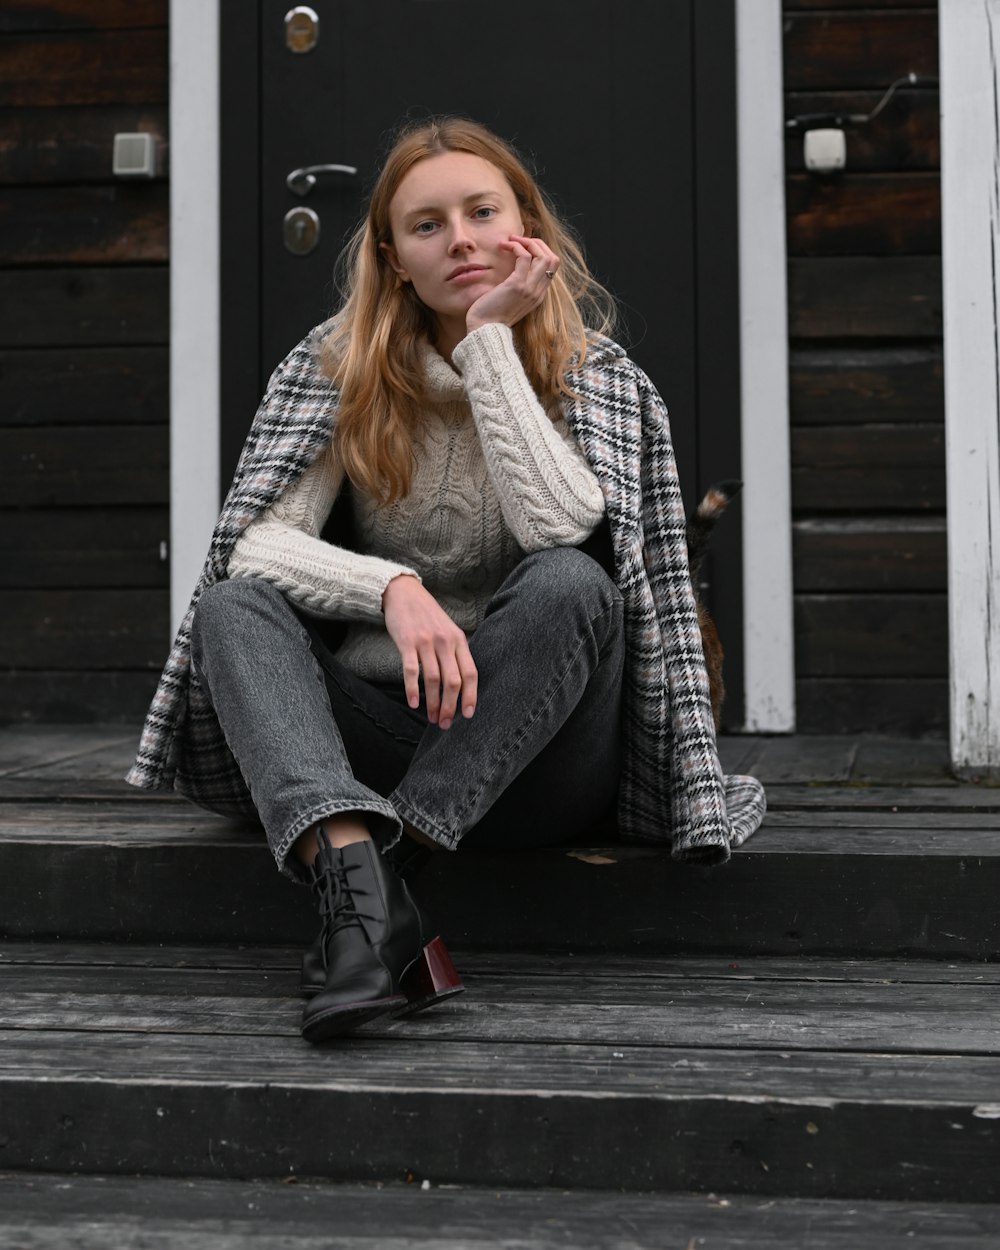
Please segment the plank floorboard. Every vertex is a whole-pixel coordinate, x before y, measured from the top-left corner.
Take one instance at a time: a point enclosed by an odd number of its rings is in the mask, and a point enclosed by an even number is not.
[[[959,784],[951,773],[947,745],[939,741],[887,741],[876,738],[865,738],[860,741],[852,770],[851,779],[856,782],[891,783],[906,783],[912,785],[942,784],[955,785]]]
[[[951,787],[907,785],[861,785],[827,786],[798,784],[776,785],[767,786],[769,810],[801,809],[834,811],[857,809],[875,810],[948,811],[973,811],[982,810],[1000,813],[1000,787],[987,785],[956,785]]]
[[[56,1177],[26,1174],[0,1177],[0,1240],[30,1250],[106,1250],[110,1246],[141,1246],[149,1250],[241,1250],[245,1246],[265,1246],[270,1250],[354,1250],[361,1245],[386,1250],[525,1250],[640,1250],[765,1250],[968,1250],[994,1244],[1000,1233],[1000,1206],[801,1199],[763,1200],[736,1195],[622,1194],[604,1191],[513,1190],[431,1186],[426,1191],[417,1184],[355,1185],[308,1182],[179,1180],[108,1177]]]
[[[779,810],[791,806],[825,807],[834,810],[857,805],[910,807],[914,810],[965,810],[976,808],[1000,811],[1000,787],[983,784],[942,784],[941,778],[928,778],[925,784],[907,781],[897,784],[881,784],[870,780],[833,784],[805,782],[767,782],[766,787],[769,810]],[[122,765],[121,775],[109,749],[107,758],[94,753],[100,759],[102,776],[94,777],[88,752],[80,758],[89,771],[86,777],[74,777],[75,766],[73,760],[37,767],[29,766],[0,777],[0,801],[51,802],[55,801],[104,802],[119,806],[152,801],[190,807],[180,795],[170,791],[144,791],[127,785],[122,779],[127,765]]]
[[[838,827],[834,824],[818,826],[800,820],[781,827],[776,825],[762,828],[756,845],[739,848],[743,855],[772,853],[791,854],[817,854],[831,856],[867,855],[890,856],[996,856],[1000,850],[1000,832],[995,823],[986,822],[980,827],[968,827],[964,822],[939,826],[933,819],[925,825],[894,825],[877,816],[871,816],[868,821],[857,821],[855,827]]]
[[[566,954],[509,951],[491,952],[458,949],[451,951],[465,975],[516,976],[521,978],[582,977],[681,979],[820,982],[1000,985],[1000,963],[927,959],[845,959],[792,956],[691,957],[633,956],[613,952]],[[302,946],[160,945],[42,941],[0,942],[0,978],[6,969],[37,968],[43,970],[106,969],[125,972],[284,974],[297,979]]]
[[[727,772],[753,771],[765,784],[832,782],[846,780],[891,780],[923,785],[931,777],[936,784],[956,784],[948,774],[948,746],[943,739],[918,740],[881,735],[860,734],[852,735],[794,735],[777,737],[760,735],[722,735],[718,741],[720,757]],[[23,739],[31,743],[40,763],[44,763],[46,737],[52,741],[51,760],[60,760],[60,746],[68,737],[81,755],[111,735],[122,744],[119,758],[124,772],[131,763],[140,728],[136,724],[130,737],[124,726],[45,724],[25,726],[9,725],[0,729],[0,776],[6,769],[6,753]],[[89,774],[84,766],[71,775],[84,780]]]
[[[113,749],[121,756],[127,744],[135,742],[135,735],[122,726],[75,726],[61,727],[32,725],[0,727],[0,777],[8,777],[16,774],[60,764],[68,770],[66,775],[89,776],[91,772],[89,757],[95,751]]]
[[[589,977],[585,976],[533,978],[465,972],[467,993],[430,1014],[396,1021],[386,1017],[363,1027],[362,1036],[451,1043],[522,1044],[601,1044],[624,1047],[778,1049],[896,1054],[1000,1055],[1000,1042],[995,1027],[996,985],[719,980]],[[293,975],[192,972],[125,973],[119,970],[44,970],[22,967],[1,972],[0,1029],[141,1033],[297,1036],[301,1008]]]
[[[95,744],[87,750],[64,759],[47,761],[35,766],[18,769],[5,775],[5,780],[38,781],[54,783],[78,780],[83,774],[89,782],[113,783],[127,792],[135,789],[125,785],[124,778],[134,752],[135,740],[132,734],[124,734],[118,740],[110,741],[105,745]]]
[[[43,841],[142,845],[161,840],[167,842],[263,844],[263,835],[253,822],[214,816],[186,803],[148,798],[137,807],[99,800],[62,799],[58,803],[25,801],[0,805],[0,841]],[[1000,850],[1000,811],[972,801],[961,807],[947,803],[939,807],[866,802],[847,797],[842,810],[832,809],[826,804],[813,808],[809,793],[776,807],[766,815],[759,832],[734,853],[798,849],[806,836],[817,851],[835,851],[841,835],[847,839],[852,831],[865,830],[908,838],[913,851],[938,845],[942,836],[953,836],[955,853],[987,851],[990,845],[988,834],[996,833],[995,846]],[[658,853],[656,846],[598,841],[592,845],[623,856]],[[896,851],[897,841],[889,841],[886,847]]]
[[[857,744],[850,737],[808,736],[760,738],[756,755],[744,764],[746,769],[766,784],[808,780],[814,783],[847,782],[857,751]]]
[[[309,1046],[299,1036],[240,1034],[225,1037],[199,1033],[65,1030],[9,1029],[0,1030],[0,1088],[11,1091],[15,1086],[136,1083],[167,1093],[175,1085],[217,1090],[268,1088],[293,1089],[459,1092],[474,1089],[493,1097],[515,1093],[542,1092],[553,1097],[581,1094],[598,1101],[647,1095],[661,1100],[720,1095],[754,1103],[786,1099],[819,1108],[842,1102],[877,1103],[890,1101],[976,1110],[984,1132],[1000,1115],[1000,1055],[848,1053],[729,1046],[706,1049],[633,1044],[498,1042],[493,1046],[457,1039],[441,1048],[436,1034],[445,1011],[458,1011],[458,1000],[409,1021],[413,1036],[391,1036],[369,1030],[321,1047]],[[402,1030],[402,1021],[384,1027]]]
[[[852,780],[842,784],[824,784],[800,782],[767,782],[766,789],[769,811],[806,807],[834,811],[860,806],[872,808],[908,808],[916,811],[981,809],[1000,812],[1000,788],[984,784],[943,784],[939,777],[928,777],[924,783],[909,781],[891,784]],[[104,802],[120,809],[154,801],[194,810],[180,795],[169,791],[148,791],[135,789],[122,781],[127,765],[119,766],[109,749],[107,756],[95,751],[93,756],[100,761],[100,776],[95,776],[89,753],[81,758],[91,774],[83,778],[72,775],[76,768],[73,760],[19,770],[0,776],[0,802]]]
[[[1000,1057],[670,1048],[615,1045],[440,1042],[430,1017],[426,1040],[361,1036],[317,1050],[297,1038],[21,1030],[0,1031],[0,1094],[6,1113],[1,1165],[10,1168],[242,1177],[297,1173],[342,1179],[392,1179],[411,1174],[470,1184],[720,1190],[811,1197],[848,1196],[994,1201],[1000,1198]]]
[[[881,828],[878,813],[850,828],[813,827],[804,807],[801,823],[763,829],[719,869],[676,865],[660,847],[611,845],[540,850],[518,855],[482,851],[437,857],[414,886],[450,943],[484,949],[611,950],[739,955],[787,954],[993,958],[1000,952],[1000,916],[994,904],[1000,887],[1000,831],[989,828],[936,828],[931,815],[925,828]],[[255,944],[311,940],[316,928],[309,894],[277,876],[260,833],[174,805],[149,805],[141,822],[115,808],[106,820],[69,803],[54,807],[10,803],[0,810],[0,924],[5,939],[40,937]]]
[[[24,802],[0,806],[0,840],[79,841],[92,844],[103,841],[119,843],[188,840],[197,842],[243,840],[252,835],[260,843],[263,835],[248,822],[235,822],[205,812],[187,803],[178,804],[170,800],[149,800],[137,809],[113,803],[67,800],[56,803]]]
[[[871,810],[838,810],[814,809],[810,810],[778,808],[767,813],[760,832],[768,832],[790,828],[807,828],[817,831],[858,828],[874,828],[888,830],[1000,830],[1000,815],[990,810],[957,811],[941,810],[929,812],[907,808],[887,808]]]
[[[91,802],[97,801],[122,806],[131,806],[138,809],[140,804],[157,803],[171,803],[179,807],[189,805],[182,797],[166,791],[138,791],[122,782],[122,775],[115,771],[113,776],[105,779],[87,778],[53,778],[42,775],[14,775],[10,777],[0,777],[0,803],[39,802],[59,803],[64,801]]]

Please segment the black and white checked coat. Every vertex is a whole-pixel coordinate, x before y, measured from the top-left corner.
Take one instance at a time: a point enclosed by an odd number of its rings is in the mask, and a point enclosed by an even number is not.
[[[567,378],[579,398],[565,402],[566,419],[604,492],[614,555],[615,579],[625,603],[626,653],[622,728],[623,760],[618,801],[619,833],[625,838],[670,844],[674,857],[719,863],[758,828],[765,810],[764,791],[755,777],[723,776],[717,753],[701,639],[687,565],[685,521],[665,407],[651,382],[616,343],[594,336],[583,365],[572,369]],[[330,440],[337,404],[337,391],[318,366],[316,351],[329,325],[317,327],[275,370],[255,417],[211,543],[206,563],[166,664],[144,726],[137,758],[126,780],[147,789],[173,788],[210,810],[232,815],[253,813],[249,793],[208,700],[190,667],[190,629],[197,600],[205,587],[226,577],[229,558],[243,529],[295,482]]]

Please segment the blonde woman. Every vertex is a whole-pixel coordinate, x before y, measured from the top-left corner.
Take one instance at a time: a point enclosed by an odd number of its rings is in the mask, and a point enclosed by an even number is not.
[[[462,989],[444,947],[409,894],[406,871],[430,848],[478,844],[515,849],[570,840],[616,809],[622,832],[674,842],[675,851],[720,859],[756,825],[759,811],[736,819],[715,758],[707,686],[683,549],[683,519],[661,403],[644,376],[607,337],[613,307],[523,164],[507,144],[474,121],[443,117],[407,129],[391,149],[348,253],[344,304],[278,367],[258,412],[195,599],[165,672],[130,780],[139,785],[173,785],[215,811],[256,810],[280,869],[313,885],[323,929],[303,961],[304,1037],[322,1042],[381,1014],[418,1009]],[[648,482],[650,445],[662,461]],[[735,806],[755,807],[745,786]]]

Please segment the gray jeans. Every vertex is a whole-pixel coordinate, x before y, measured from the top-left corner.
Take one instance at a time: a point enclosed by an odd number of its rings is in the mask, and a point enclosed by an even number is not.
[[[372,684],[349,671],[326,648],[317,624],[295,611],[277,588],[259,578],[220,581],[203,592],[193,620],[192,661],[250,790],[278,866],[295,873],[286,856],[297,838],[320,818],[342,812],[360,812],[383,849],[398,840],[404,820],[446,848],[475,844],[515,848],[564,842],[589,828],[613,807],[619,772],[619,722],[624,651],[622,596],[598,563],[574,548],[557,548],[527,555],[498,589],[469,645],[480,676],[477,709],[469,721],[458,715],[446,732],[427,722],[424,708],[409,709],[401,685]]]

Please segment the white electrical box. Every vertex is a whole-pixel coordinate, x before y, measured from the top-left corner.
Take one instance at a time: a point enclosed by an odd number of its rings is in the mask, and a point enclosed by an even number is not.
[[[806,131],[804,137],[804,162],[807,170],[822,173],[828,173],[843,169],[846,164],[846,141],[845,132],[840,129],[815,129]]]
[[[113,158],[113,173],[115,177],[136,178],[153,178],[155,174],[156,153],[154,135],[146,133],[118,133],[114,135]]]

